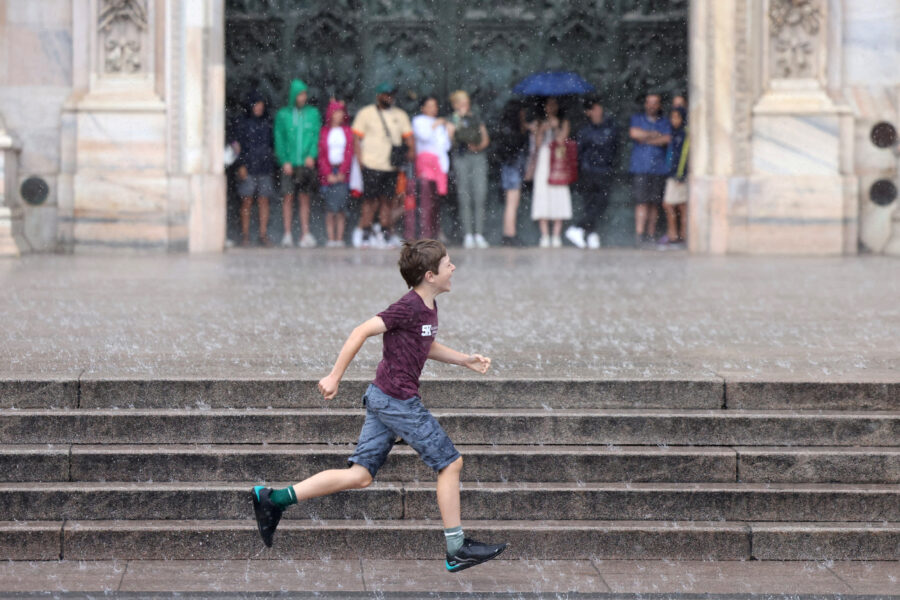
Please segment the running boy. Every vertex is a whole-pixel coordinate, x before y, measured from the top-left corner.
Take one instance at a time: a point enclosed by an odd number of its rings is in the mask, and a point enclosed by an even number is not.
[[[459,480],[463,461],[458,451],[437,421],[423,405],[418,394],[419,378],[426,359],[464,366],[483,374],[490,368],[491,359],[477,354],[468,355],[453,350],[434,341],[438,328],[436,296],[451,290],[451,277],[455,269],[442,243],[428,239],[404,243],[399,262],[401,275],[412,290],[382,312],[355,328],[343,346],[330,374],[319,381],[318,390],[329,400],[336,396],[341,378],[367,338],[383,334],[383,358],[378,366],[375,379],[363,397],[366,415],[355,452],[348,460],[348,468],[322,471],[295,485],[277,490],[256,485],[251,492],[254,509],[260,533],[266,546],[271,547],[273,535],[285,508],[300,501],[341,491],[369,487],[399,435],[415,450],[426,464],[437,472],[437,500],[444,527],[448,571],[457,572],[494,558],[506,549],[507,544],[489,545],[465,538],[461,526]]]

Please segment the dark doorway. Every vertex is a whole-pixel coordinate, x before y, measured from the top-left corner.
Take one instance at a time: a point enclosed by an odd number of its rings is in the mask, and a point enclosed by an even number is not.
[[[286,103],[289,80],[298,76],[309,84],[311,101],[323,108],[332,95],[347,101],[352,113],[372,101],[374,85],[386,79],[399,85],[397,101],[412,116],[422,95],[432,94],[442,99],[442,113],[448,109],[447,97],[454,89],[466,89],[489,125],[495,122],[515,83],[533,72],[544,70],[573,70],[595,85],[607,111],[615,115],[625,135],[629,115],[640,108],[639,98],[648,90],[660,91],[666,101],[687,88],[687,0],[524,0],[499,2],[480,0],[226,0],[226,108],[229,122],[243,110],[242,100],[252,88],[260,90],[272,101],[272,110]],[[630,205],[626,188],[620,181],[615,190],[602,235],[605,244],[630,243],[633,238]],[[488,229],[498,234],[502,206],[497,173],[493,169]],[[520,232],[525,239],[535,238],[535,229],[529,217],[527,192],[519,212]],[[569,99],[569,113],[574,130],[583,118],[577,99]],[[627,168],[629,145],[623,136],[619,180]],[[280,231],[278,203],[273,204],[271,231]],[[229,236],[234,238],[237,214],[229,213]],[[580,207],[577,195],[573,195],[576,218]]]

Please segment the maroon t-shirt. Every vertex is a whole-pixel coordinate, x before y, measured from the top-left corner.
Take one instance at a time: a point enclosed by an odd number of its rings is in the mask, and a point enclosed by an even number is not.
[[[374,384],[387,394],[395,398],[403,400],[418,396],[419,378],[438,330],[437,302],[433,309],[429,309],[419,295],[411,289],[407,294],[378,315],[384,322],[387,330],[383,335],[383,357],[377,368]]]

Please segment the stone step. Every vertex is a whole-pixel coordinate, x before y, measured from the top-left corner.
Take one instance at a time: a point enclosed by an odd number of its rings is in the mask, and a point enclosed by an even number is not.
[[[769,521],[900,521],[900,485],[841,484],[621,483],[464,483],[461,496],[466,517],[485,520],[531,519],[600,520]],[[114,519],[129,520],[158,519],[239,519],[250,515],[250,483],[214,482],[137,483],[0,483],[0,503],[8,520]],[[441,520],[435,500],[435,484],[379,482],[367,488],[305,501],[285,513],[285,519]]]
[[[724,407],[753,410],[789,409],[830,410],[897,410],[900,406],[900,382],[806,381],[769,381],[739,380],[711,375],[707,377],[656,379],[589,379],[555,378],[507,379],[500,378],[424,379],[420,390],[427,405],[433,408],[541,408],[545,406],[560,409],[589,408],[656,408],[712,409]],[[0,380],[0,408],[113,408],[352,408],[357,406],[369,380],[344,380],[337,399],[325,402],[318,393],[314,379],[105,379]]]
[[[744,482],[798,483],[825,483],[829,482],[846,483],[900,483],[900,446],[878,448],[874,447],[736,447],[738,480]]]
[[[109,379],[70,381],[0,381],[0,407],[33,408],[323,408],[353,408],[361,405],[361,397],[371,380],[345,380],[341,383],[339,396],[327,402],[317,390],[318,379]],[[722,408],[724,396],[724,383],[719,377],[711,377],[690,379],[614,379],[610,380],[566,378],[524,379],[485,378],[422,380],[420,391],[428,406],[446,408],[628,408]]]
[[[237,521],[114,521],[0,522],[0,555],[9,560],[142,560],[218,560],[254,558],[311,560],[372,558],[442,560],[444,543],[440,521],[281,521],[273,548],[265,549],[251,519]],[[463,521],[466,535],[483,541],[509,541],[510,547],[502,558],[558,559],[785,560],[896,560],[900,546],[900,523],[766,523],[647,521]]]
[[[632,445],[655,444],[673,445],[810,446],[896,446],[900,435],[900,411],[858,413],[835,411],[648,410],[516,410],[443,409],[433,411],[453,440],[460,444],[564,444],[587,445],[612,444]],[[347,444],[355,442],[364,417],[360,410],[265,409],[155,410],[133,409],[108,410],[62,409],[0,409],[0,442],[9,444],[222,443],[297,443]]]
[[[732,409],[767,410],[775,409],[804,410],[900,410],[900,382],[896,378],[892,380],[863,382],[855,381],[770,381],[736,380],[726,377],[725,387],[726,407]]]
[[[470,481],[539,482],[548,479],[573,482],[655,482],[900,483],[900,447],[747,447],[569,446],[457,445],[465,460],[465,478]],[[186,445],[133,444],[129,445],[64,445],[0,445],[0,481],[259,481],[274,477],[297,482],[323,469],[344,467],[354,445]],[[407,445],[397,445],[379,474],[381,480],[406,482],[434,480],[434,474]]]
[[[345,467],[354,445],[137,445],[0,445],[0,481],[259,481],[276,477],[283,480],[299,481],[323,469]],[[730,449],[701,447],[613,446],[512,446],[458,445],[465,458],[465,478],[474,481],[542,481],[548,477],[561,481],[735,481],[735,452]],[[434,474],[408,445],[398,445],[392,451],[388,461],[379,473],[379,479],[387,481],[433,481]]]

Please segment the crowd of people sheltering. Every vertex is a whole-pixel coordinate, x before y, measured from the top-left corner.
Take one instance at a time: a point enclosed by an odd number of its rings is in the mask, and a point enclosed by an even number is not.
[[[270,198],[281,196],[284,230],[280,245],[292,247],[293,208],[296,203],[301,234],[295,244],[307,249],[321,245],[310,231],[310,199],[318,195],[324,203],[328,247],[345,247],[345,230],[351,202],[359,202],[359,218],[348,239],[354,247],[396,248],[405,240],[424,238],[445,239],[441,223],[441,205],[448,200],[449,180],[453,179],[464,248],[488,248],[485,226],[489,165],[498,165],[504,200],[502,246],[522,246],[515,226],[523,185],[532,182],[530,217],[538,223],[541,248],[558,248],[565,238],[579,248],[600,248],[599,226],[608,205],[614,172],[619,159],[619,126],[594,94],[581,99],[587,123],[574,133],[557,97],[540,97],[536,111],[529,111],[524,100],[510,99],[491,135],[465,91],[457,90],[448,97],[453,112],[443,117],[438,97],[421,97],[418,114],[412,118],[395,105],[396,86],[388,82],[377,85],[374,103],[361,108],[352,119],[344,102],[330,98],[323,123],[320,110],[309,102],[307,84],[296,78],[290,85],[288,104],[277,111],[272,124],[265,98],[255,91],[247,100],[247,113],[233,125],[227,152],[233,154],[240,208],[242,245],[251,246],[250,217],[254,200],[259,206],[259,244],[273,246],[268,231]],[[632,115],[629,122],[631,197],[635,207],[635,246],[679,247],[685,245],[688,144],[685,97],[676,95],[666,113],[659,93],[646,94],[643,111]],[[573,218],[572,191],[582,196],[583,214],[563,232],[563,223]],[[660,206],[665,210],[667,231],[657,238],[656,229]],[[279,171],[280,190],[276,190],[275,168]]]

